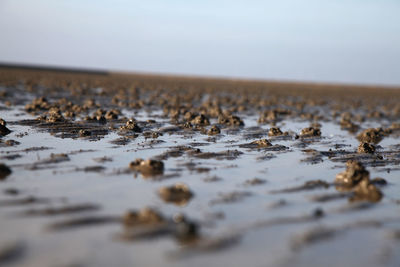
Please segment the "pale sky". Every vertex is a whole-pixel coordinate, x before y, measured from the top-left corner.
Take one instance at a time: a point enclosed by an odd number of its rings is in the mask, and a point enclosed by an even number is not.
[[[78,0],[0,0],[0,62],[34,64],[158,73],[225,77],[348,83],[400,85],[400,0],[275,0],[271,1],[219,0],[188,1],[180,0],[148,0],[136,1],[130,0],[98,1]]]

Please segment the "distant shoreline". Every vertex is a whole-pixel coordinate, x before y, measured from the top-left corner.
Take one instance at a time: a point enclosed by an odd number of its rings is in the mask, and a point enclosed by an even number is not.
[[[65,67],[47,65],[33,64],[24,64],[0,62],[0,70],[33,71],[72,74],[82,74],[106,76],[122,76],[143,79],[159,79],[166,80],[177,79],[183,81],[209,82],[211,81],[221,83],[233,83],[245,85],[249,84],[262,86],[298,88],[319,88],[324,87],[325,89],[330,88],[340,88],[346,90],[346,88],[357,89],[378,89],[400,90],[400,85],[371,84],[330,82],[291,80],[255,79],[257,78],[239,78],[219,76],[203,76],[199,75],[177,74],[157,73],[134,71],[116,71],[100,69]]]
[[[104,70],[99,70],[83,68],[79,68],[61,67],[45,65],[33,64],[25,64],[5,63],[1,63],[0,61],[0,69],[10,69],[23,70],[44,71],[54,72],[73,73],[91,74],[100,75],[107,75],[111,72]]]

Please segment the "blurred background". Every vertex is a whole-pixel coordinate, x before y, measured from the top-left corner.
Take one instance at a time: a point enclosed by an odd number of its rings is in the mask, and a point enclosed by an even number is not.
[[[100,69],[119,71],[262,79],[367,84],[400,85],[400,0],[293,0],[257,1],[211,0],[195,1],[173,0],[164,1],[150,0],[135,1],[131,0],[97,1],[73,0],[0,0],[0,63],[10,63]]]

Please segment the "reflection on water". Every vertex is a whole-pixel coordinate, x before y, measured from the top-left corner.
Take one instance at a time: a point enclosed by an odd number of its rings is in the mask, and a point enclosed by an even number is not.
[[[2,111],[2,116],[8,123],[13,132],[6,137],[17,140],[22,144],[3,148],[0,156],[14,171],[0,186],[1,192],[1,238],[2,242],[18,242],[14,250],[18,251],[20,242],[27,244],[30,253],[19,262],[25,265],[50,265],[59,259],[64,264],[102,265],[135,263],[157,266],[175,266],[200,265],[208,262],[241,266],[247,261],[269,264],[289,264],[293,260],[300,265],[315,264],[315,259],[323,257],[325,262],[340,262],[333,251],[345,246],[346,250],[338,252],[347,257],[347,261],[359,265],[376,266],[363,258],[354,258],[347,251],[356,248],[356,252],[382,250],[388,242],[379,238],[385,230],[377,227],[389,224],[395,228],[399,226],[399,220],[392,220],[398,196],[397,171],[387,172],[387,166],[367,167],[372,177],[383,176],[390,185],[384,188],[384,196],[380,203],[349,203],[350,194],[338,192],[333,184],[336,175],[345,169],[341,156],[357,151],[358,142],[353,136],[332,122],[321,121],[322,137],[308,143],[294,136],[269,138],[271,145],[259,147],[241,146],[252,142],[262,133],[266,139],[269,126],[255,124],[256,116],[243,116],[245,128],[237,132],[224,127],[219,134],[210,136],[192,132],[176,134],[166,131],[156,139],[139,135],[127,144],[116,145],[111,142],[121,136],[112,131],[99,140],[91,141],[83,137],[75,139],[55,137],[46,132],[12,122],[31,117],[17,108]],[[120,217],[129,210],[140,210],[146,206],[153,207],[169,219],[157,220],[176,222],[123,230],[124,243],[116,237],[121,232]],[[163,173],[133,172],[129,169],[130,163],[138,158],[160,158],[163,163]],[[210,238],[186,243],[169,238],[170,233],[193,233],[195,225],[199,225],[201,236]],[[169,126],[169,119],[161,117],[160,110],[135,112],[135,118],[139,121],[154,119],[164,127]],[[281,130],[291,133],[298,133],[310,123],[296,119],[289,119],[280,125]],[[95,227],[78,227],[56,233],[43,231],[46,225],[58,229],[67,225],[95,225]],[[380,145],[385,148],[396,143],[396,139],[387,136]],[[175,217],[176,213],[184,214],[197,224]],[[131,213],[130,220],[139,220],[138,213]],[[152,213],[145,218],[162,218]],[[43,251],[50,256],[43,257]],[[208,253],[215,250],[219,253]]]

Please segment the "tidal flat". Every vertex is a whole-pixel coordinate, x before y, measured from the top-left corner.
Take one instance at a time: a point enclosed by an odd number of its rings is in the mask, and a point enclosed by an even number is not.
[[[400,266],[400,257],[400,88],[236,80],[111,73],[87,73],[9,68],[1,67],[0,75],[0,265],[17,266],[321,266]]]

